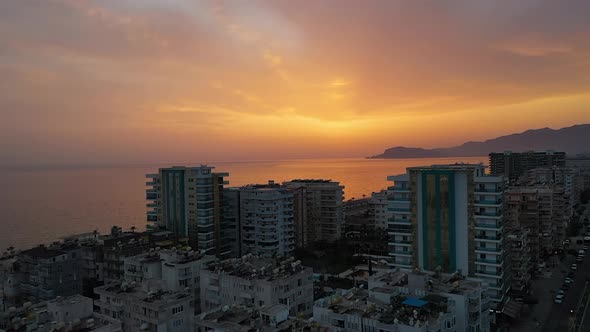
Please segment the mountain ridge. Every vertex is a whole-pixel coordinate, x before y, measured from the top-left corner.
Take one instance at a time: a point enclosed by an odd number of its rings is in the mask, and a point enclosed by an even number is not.
[[[554,129],[547,127],[536,129],[529,129],[525,131],[501,136],[481,141],[469,141],[457,146],[442,148],[427,149],[411,147],[398,146],[386,149],[383,153],[369,157],[369,159],[391,159],[414,158],[459,157],[465,157],[482,156],[487,155],[491,152],[497,152],[510,151],[519,152],[537,150],[548,150],[563,151],[569,154],[576,154],[590,152],[590,124],[578,124],[569,127],[565,127],[558,129]]]

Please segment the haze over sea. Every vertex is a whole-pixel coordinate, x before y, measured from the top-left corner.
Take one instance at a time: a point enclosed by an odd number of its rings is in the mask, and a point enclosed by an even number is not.
[[[0,236],[0,253],[10,245],[22,249],[41,243],[49,243],[63,236],[95,230],[107,232],[112,225],[119,225],[126,229],[134,225],[139,230],[145,229],[146,222],[145,191],[145,174],[157,172],[158,167],[167,167],[173,164],[151,164],[153,165],[77,167],[4,167],[0,173],[0,206],[2,225]],[[269,180],[280,182],[297,178],[323,178],[338,181],[345,186],[345,199],[358,198],[388,187],[387,176],[404,173],[406,167],[459,162],[487,163],[487,157],[408,159],[314,159],[304,160],[210,163],[218,171],[229,172],[230,186],[239,186],[252,183],[265,183]]]

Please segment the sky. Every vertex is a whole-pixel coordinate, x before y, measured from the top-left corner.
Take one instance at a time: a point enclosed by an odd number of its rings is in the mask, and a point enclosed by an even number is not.
[[[273,1],[141,0],[0,0],[0,164],[42,164],[227,161],[330,157],[360,157],[377,154],[391,146],[445,147],[541,127],[559,128],[590,121],[590,0],[453,0],[441,1],[403,0]]]

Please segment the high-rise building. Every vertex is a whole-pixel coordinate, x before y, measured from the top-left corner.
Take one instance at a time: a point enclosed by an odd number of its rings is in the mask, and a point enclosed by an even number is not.
[[[266,258],[250,255],[246,255],[239,259],[230,259],[210,265],[205,269],[201,271],[201,308],[203,312],[227,305],[242,305],[258,309],[277,304],[282,304],[288,307],[289,315],[294,316],[300,314],[307,317],[311,315],[313,307],[313,282],[312,278],[313,272],[311,268],[303,266],[293,258],[283,259]]]
[[[291,189],[305,188],[305,196],[307,217],[298,232],[305,234],[305,240],[308,242],[303,244],[307,246],[316,242],[334,242],[340,239],[343,235],[344,223],[343,200],[343,191],[344,187],[337,182],[329,180],[324,180],[296,179],[282,184]]]
[[[428,271],[440,271],[446,273],[456,272],[481,279],[489,284],[488,294],[495,302],[502,302],[509,288],[510,271],[507,267],[505,256],[502,223],[502,196],[504,189],[504,177],[486,176],[483,164],[454,164],[408,168],[409,183],[404,181],[404,177],[390,177],[395,183],[392,192],[396,193],[395,187],[399,186],[398,202],[395,195],[389,203],[394,216],[390,223],[390,228],[393,236],[390,240],[391,255],[399,262],[401,258],[406,259],[397,267],[408,268],[408,262],[412,267]],[[403,219],[397,222],[393,219],[409,215],[410,224]]]
[[[389,176],[387,181],[393,181],[394,185],[387,189],[391,194],[389,198],[388,211],[392,214],[388,221],[388,235],[389,255],[392,256],[392,266],[404,269],[411,269],[413,265],[412,258],[413,254],[412,250],[412,246],[415,236],[410,215],[411,210],[410,201],[410,195],[409,176],[405,174],[394,176]]]
[[[228,257],[232,255],[233,243],[237,240],[230,237],[236,232],[225,232],[229,227],[223,215],[223,187],[228,182],[223,179],[230,174],[213,172],[214,167],[205,166],[195,167],[188,167],[176,166],[169,168],[161,168],[157,174],[147,174],[150,181],[145,184],[151,187],[147,191],[146,196],[148,203],[147,219],[160,227],[164,228],[188,239],[188,243],[193,249],[221,257]]]
[[[373,226],[380,229],[387,229],[389,219],[394,215],[389,209],[389,199],[391,195],[386,189],[381,191],[372,193],[372,194],[369,200],[369,209],[371,213]]]
[[[498,153],[494,152],[489,154],[490,170],[491,175],[496,176],[502,175],[509,181],[516,181],[525,172],[534,168],[560,166],[561,167],[565,167],[565,152],[541,151],[533,151],[518,153],[507,151],[502,153]]]
[[[240,221],[241,255],[251,254],[263,257],[273,257],[292,256],[295,246],[295,233],[293,215],[293,191],[272,182],[266,185],[249,185],[240,188]]]
[[[514,294],[526,294],[530,286],[531,274],[533,267],[531,259],[531,247],[529,244],[531,230],[527,229],[522,229],[517,231],[513,231],[507,235],[507,248],[510,253],[510,261],[512,273],[511,280],[511,292]]]

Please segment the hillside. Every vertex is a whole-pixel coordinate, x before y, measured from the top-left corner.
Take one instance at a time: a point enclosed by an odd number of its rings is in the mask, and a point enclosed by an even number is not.
[[[461,145],[453,147],[429,149],[415,148],[404,147],[400,146],[387,149],[381,154],[370,157],[368,158],[383,159],[420,158],[451,157],[484,156],[492,152],[502,152],[508,150],[518,152],[536,150],[546,150],[565,151],[568,155],[589,152],[590,150],[590,124],[584,124],[558,129],[544,128],[540,129],[528,130],[524,132],[499,137],[480,142],[467,142]]]

